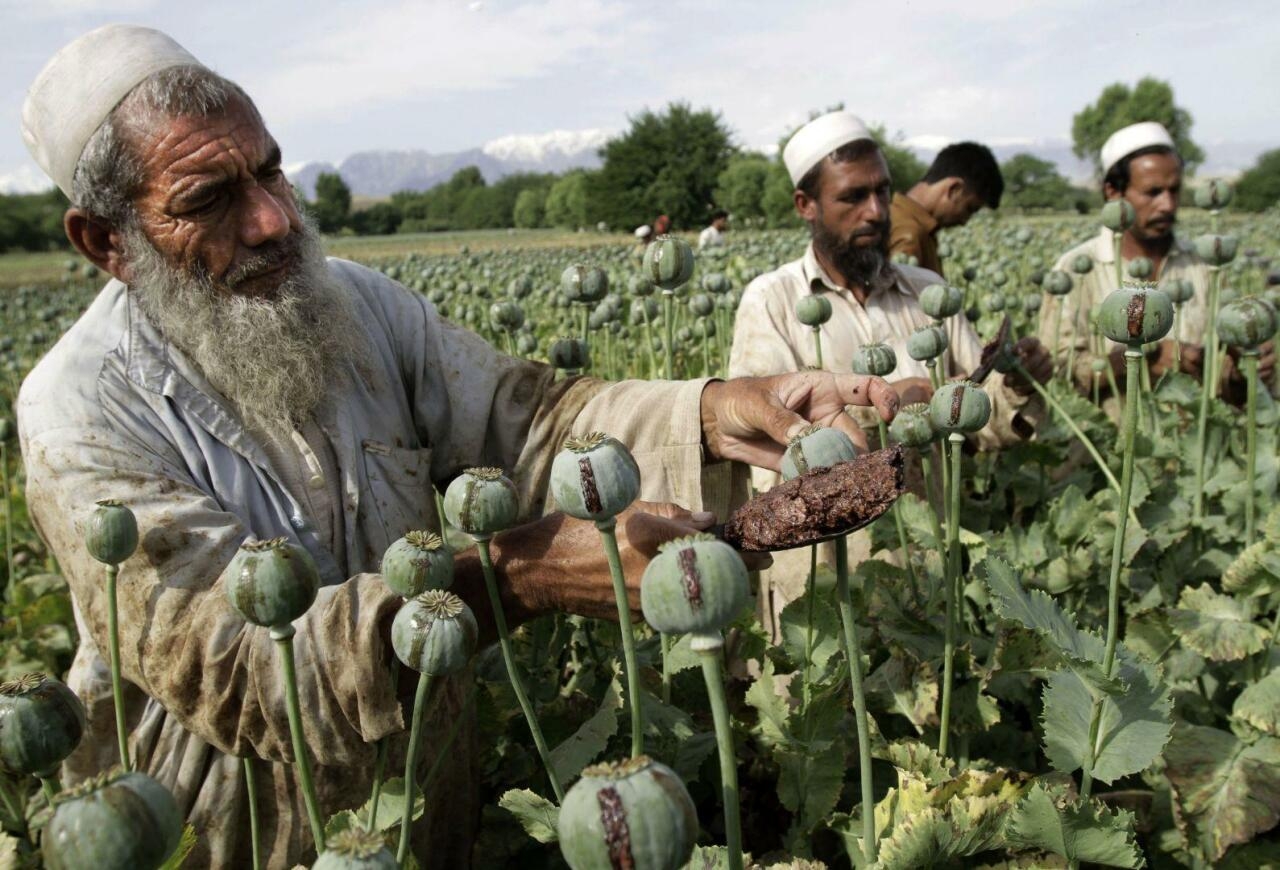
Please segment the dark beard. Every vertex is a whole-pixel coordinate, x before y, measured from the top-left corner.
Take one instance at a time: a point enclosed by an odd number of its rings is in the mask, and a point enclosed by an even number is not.
[[[845,239],[827,230],[820,213],[812,225],[812,240],[816,251],[851,284],[870,289],[885,281],[891,274],[891,264],[889,256],[889,226],[887,221],[882,222],[874,228],[880,232],[880,243],[875,246],[858,246],[853,238]]]

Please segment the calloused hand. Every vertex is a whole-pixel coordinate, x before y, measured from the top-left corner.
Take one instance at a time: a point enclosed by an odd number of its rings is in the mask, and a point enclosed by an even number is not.
[[[759,378],[741,378],[723,382],[709,382],[703,392],[701,405],[704,441],[712,457],[739,461],[764,468],[779,470],[783,452],[788,441],[809,425],[815,423],[843,430],[860,449],[867,449],[866,436],[845,409],[850,405],[874,407],[886,422],[893,420],[900,403],[898,395],[886,381],[877,377],[816,371],[807,371]]]

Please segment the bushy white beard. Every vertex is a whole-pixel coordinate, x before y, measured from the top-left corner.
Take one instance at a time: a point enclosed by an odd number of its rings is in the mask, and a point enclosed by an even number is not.
[[[355,368],[364,371],[370,357],[367,334],[357,320],[349,292],[330,276],[317,231],[309,224],[284,243],[234,271],[222,287],[200,271],[171,266],[139,227],[126,230],[124,248],[132,273],[130,287],[143,311],[165,338],[184,353],[215,389],[228,399],[249,426],[270,433],[297,426],[316,411],[329,393]],[[231,288],[266,265],[284,259],[292,260],[271,299],[237,295]]]

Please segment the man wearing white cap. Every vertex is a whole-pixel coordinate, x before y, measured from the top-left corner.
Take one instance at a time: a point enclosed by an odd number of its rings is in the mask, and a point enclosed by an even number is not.
[[[1205,330],[1208,266],[1174,234],[1183,177],[1183,163],[1167,130],[1157,122],[1139,122],[1116,131],[1104,143],[1100,156],[1104,175],[1103,194],[1108,201],[1121,198],[1132,204],[1136,219],[1121,237],[1120,254],[1126,270],[1130,261],[1143,256],[1154,265],[1149,280],[1159,283],[1176,280],[1190,281],[1195,289],[1193,297],[1183,305],[1179,334],[1182,370],[1197,377],[1201,374],[1203,334]],[[1075,346],[1073,377],[1081,390],[1091,390],[1094,374],[1092,362],[1108,343],[1107,356],[1121,386],[1124,382],[1124,346],[1109,342],[1090,331],[1088,316],[1117,285],[1115,262],[1115,234],[1104,226],[1097,236],[1065,253],[1054,268],[1070,273],[1077,284],[1067,296],[1046,294],[1040,313],[1039,335],[1051,338],[1062,324],[1055,352],[1064,366]],[[1157,376],[1172,367],[1176,358],[1173,335],[1153,347],[1148,356],[1152,374]],[[1260,372],[1269,382],[1274,366],[1274,354],[1269,349],[1262,358]],[[1231,365],[1225,367],[1228,384],[1240,377]],[[1085,260],[1092,261],[1091,271],[1081,274],[1078,265]],[[1108,380],[1102,379],[1102,390],[1107,390]]]
[[[760,375],[802,370],[817,363],[812,329],[797,320],[796,305],[808,295],[821,294],[831,302],[832,316],[820,329],[825,370],[849,372],[854,354],[865,345],[882,341],[894,349],[898,369],[888,378],[905,403],[927,401],[931,394],[926,367],[908,355],[905,342],[914,330],[934,322],[921,310],[917,296],[924,287],[942,281],[935,272],[890,262],[890,174],[884,158],[866,125],[853,114],[842,110],[817,117],[794,134],[783,149],[783,159],[794,186],[795,210],[810,227],[811,241],[802,257],[752,281],[744,292],[735,322],[730,364],[731,376]],[[1018,377],[993,375],[985,385],[994,402],[991,423],[978,436],[979,445],[996,446],[1030,434],[1034,412],[1028,405],[1033,388]],[[765,625],[777,632],[776,619],[783,605],[801,594],[808,568],[806,554],[795,551],[775,555],[775,568],[763,577],[760,604]],[[950,346],[939,362],[948,378],[972,371],[979,365],[982,343],[965,317],[956,315],[945,324]],[[1023,338],[1015,348],[1026,369],[1041,380],[1049,379],[1049,356],[1035,338]],[[757,490],[769,489],[777,480],[776,474],[756,469],[752,477]],[[862,551],[866,555],[868,536],[854,536]]]
[[[130,749],[135,766],[170,789],[199,840],[188,866],[250,866],[244,759],[256,770],[265,864],[283,868],[315,859],[295,774],[278,660],[268,631],[248,625],[229,604],[220,576],[243,540],[282,536],[308,549],[325,584],[307,614],[294,623],[299,692],[322,812],[361,806],[369,793],[377,740],[391,736],[392,770],[405,746],[405,682],[392,679],[389,624],[401,602],[375,574],[386,546],[409,530],[437,527],[430,483],[442,487],[468,465],[502,465],[516,483],[524,518],[544,513],[549,464],[568,433],[603,429],[629,445],[642,470],[642,498],[700,507],[727,502],[732,458],[776,467],[786,439],[814,420],[861,435],[843,407],[874,402],[887,420],[898,402],[879,379],[811,374],[756,380],[605,384],[588,378],[557,382],[550,368],[500,355],[477,337],[442,320],[428,302],[369,268],[323,257],[317,235],[300,217],[275,143],[249,97],[157,30],[112,24],[81,37],[57,53],[35,80],[23,109],[23,135],[36,160],[72,201],[63,224],[75,248],[114,278],[23,383],[17,409],[32,520],[67,575],[81,641],[68,681],[88,709],[88,734],[62,772],[73,783],[117,761],[106,646],[108,609],[99,566],[85,550],[79,529],[97,499],[119,499],[136,514],[142,542],[119,573],[120,645]],[[520,621],[559,609],[600,617],[617,612],[593,525],[551,513],[493,539],[508,617]],[[440,680],[427,716],[422,770],[444,753],[413,848],[433,866],[466,867],[478,813],[473,728],[447,748],[448,724],[465,713],[470,676]],[[659,543],[711,524],[714,515],[664,504],[626,511],[617,525],[628,577],[635,584]],[[473,553],[458,553],[454,585],[492,639],[492,621]]]

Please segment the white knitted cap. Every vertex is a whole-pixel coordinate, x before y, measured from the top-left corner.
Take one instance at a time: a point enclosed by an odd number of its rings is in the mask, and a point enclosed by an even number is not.
[[[174,66],[202,65],[178,43],[161,31],[133,25],[111,24],[86,33],[59,50],[38,75],[28,91],[22,110],[22,136],[35,161],[69,198],[75,170],[86,145],[111,112],[133,88],[155,72]]]
[[[862,120],[845,110],[839,110],[819,116],[802,127],[794,134],[783,149],[783,160],[793,183],[797,186],[806,173],[831,153],[849,142],[874,138]]]
[[[1155,146],[1164,146],[1175,149],[1174,141],[1164,126],[1156,122],[1141,122],[1121,128],[1111,135],[1101,148],[1100,158],[1104,176],[1119,161],[1138,150]]]

